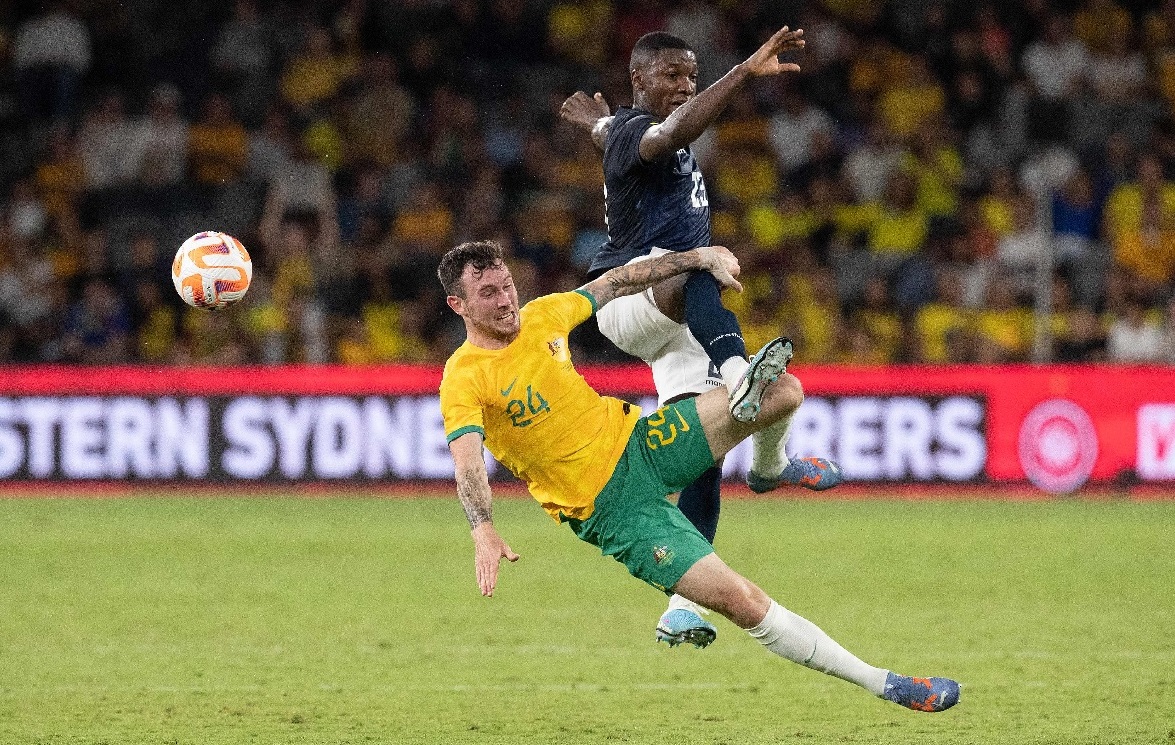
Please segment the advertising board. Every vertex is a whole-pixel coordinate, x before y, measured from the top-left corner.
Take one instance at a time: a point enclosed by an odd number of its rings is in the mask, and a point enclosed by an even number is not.
[[[46,367],[0,368],[0,479],[8,481],[378,481],[450,479],[452,472],[436,397],[441,369],[421,367],[112,368]],[[1049,492],[1069,492],[1089,481],[1175,481],[1175,369],[1154,367],[969,366],[963,367],[794,367],[808,394],[794,421],[789,449],[795,455],[822,455],[837,459],[849,480],[868,483],[1031,483]],[[630,400],[652,411],[652,379],[644,366],[584,367],[584,375],[601,392]],[[741,479],[750,461],[745,444],[728,456],[723,470],[728,479]],[[509,478],[489,460],[495,478]]]

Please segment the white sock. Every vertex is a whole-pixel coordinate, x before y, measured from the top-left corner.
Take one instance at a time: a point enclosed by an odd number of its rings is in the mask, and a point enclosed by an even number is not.
[[[710,611],[695,603],[675,593],[671,596],[667,610],[682,609],[690,610],[700,616],[702,616],[710,613]]]
[[[736,356],[728,358],[720,367],[719,371],[722,377],[728,392],[733,393],[739,381],[749,365],[749,361],[741,357]]]
[[[808,667],[859,685],[877,696],[882,696],[887,675],[889,671],[869,665],[848,652],[813,623],[791,612],[773,601],[767,613],[760,625],[746,631],[769,650],[784,658]]]
[[[795,412],[751,436],[752,450],[750,470],[763,477],[776,477],[791,462],[786,453],[786,446]]]

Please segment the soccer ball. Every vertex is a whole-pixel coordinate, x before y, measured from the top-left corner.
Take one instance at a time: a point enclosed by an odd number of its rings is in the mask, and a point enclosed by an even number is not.
[[[185,302],[193,307],[205,309],[221,309],[239,300],[245,295],[252,278],[252,264],[248,252],[236,238],[222,232],[206,231],[198,233],[185,241],[176,253],[172,266],[172,277],[176,291]]]

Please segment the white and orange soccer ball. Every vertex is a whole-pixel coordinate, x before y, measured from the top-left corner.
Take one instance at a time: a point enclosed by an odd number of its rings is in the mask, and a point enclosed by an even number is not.
[[[172,266],[172,276],[175,289],[183,300],[193,307],[205,309],[221,309],[240,300],[246,293],[252,278],[252,263],[248,252],[237,239],[225,233],[210,231],[198,233],[185,241],[176,253]]]

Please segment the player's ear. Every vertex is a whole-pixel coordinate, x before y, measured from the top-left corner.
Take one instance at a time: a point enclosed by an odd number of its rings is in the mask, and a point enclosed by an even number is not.
[[[459,315],[464,315],[464,300],[458,296],[452,295],[447,295],[446,300],[447,304],[453,311]]]

